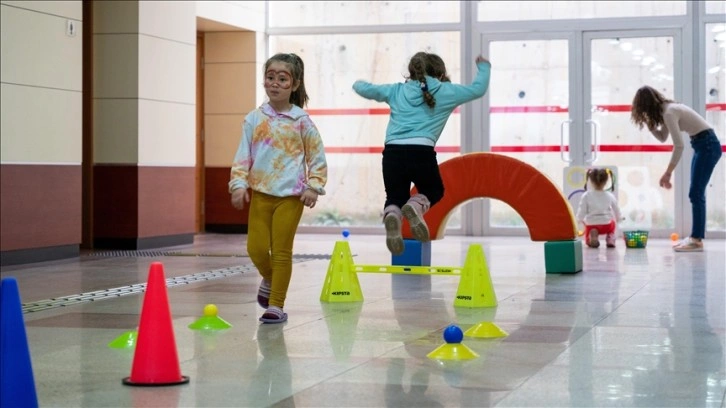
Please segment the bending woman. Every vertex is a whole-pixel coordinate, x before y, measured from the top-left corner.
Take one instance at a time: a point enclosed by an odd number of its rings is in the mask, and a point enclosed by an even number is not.
[[[673,144],[673,152],[669,163],[659,182],[660,186],[667,189],[672,187],[670,179],[682,155],[684,145],[683,132],[689,136],[694,153],[691,163],[691,173],[689,193],[692,209],[692,231],[690,237],[673,247],[676,252],[703,252],[703,241],[705,234],[706,212],[706,201],[705,192],[713,171],[722,154],[722,147],[711,125],[701,116],[688,106],[669,99],[655,89],[649,86],[642,86],[636,93],[632,102],[631,121],[641,129],[645,126],[660,142],[666,142],[670,133]]]

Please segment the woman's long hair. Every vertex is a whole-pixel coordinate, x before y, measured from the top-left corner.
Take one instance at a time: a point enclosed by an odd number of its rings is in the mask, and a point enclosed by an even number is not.
[[[651,87],[646,85],[639,88],[634,97],[631,108],[631,121],[641,129],[646,126],[650,129],[655,129],[664,124],[663,113],[663,105],[674,101],[665,97],[662,93]]]

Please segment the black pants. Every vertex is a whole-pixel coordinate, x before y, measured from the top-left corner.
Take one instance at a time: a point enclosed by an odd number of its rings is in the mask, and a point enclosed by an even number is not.
[[[440,174],[435,151],[433,147],[420,145],[394,145],[386,144],[383,151],[382,165],[384,184],[386,192],[386,200],[384,208],[389,205],[394,205],[401,207],[410,199],[411,182],[416,186],[418,193],[426,195],[432,206],[443,198],[444,186]]]

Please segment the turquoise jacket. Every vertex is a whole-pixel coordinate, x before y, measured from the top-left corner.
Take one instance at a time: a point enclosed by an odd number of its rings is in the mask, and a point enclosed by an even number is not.
[[[426,82],[430,93],[434,96],[436,103],[434,108],[430,108],[424,101],[419,81],[411,80],[401,83],[376,85],[362,80],[357,81],[353,84],[353,88],[356,93],[365,98],[387,103],[391,110],[390,119],[387,127],[385,143],[395,141],[399,143],[405,143],[404,139],[417,138],[423,138],[430,139],[433,146],[437,142],[449,117],[456,107],[460,105],[483,96],[486,92],[489,85],[491,66],[488,62],[477,63],[478,73],[472,85],[462,85],[449,82],[442,82],[435,78],[426,76]]]

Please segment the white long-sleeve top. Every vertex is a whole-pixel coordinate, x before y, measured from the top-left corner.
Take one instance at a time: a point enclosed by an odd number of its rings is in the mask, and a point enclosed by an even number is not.
[[[669,133],[673,141],[673,150],[670,162],[673,168],[677,165],[682,155],[684,148],[684,139],[682,133],[687,133],[689,137],[711,128],[711,125],[696,112],[692,109],[684,104],[674,102],[665,104],[663,111],[663,117],[665,126],[650,131],[660,142],[666,142]]]
[[[580,200],[576,216],[576,219],[586,225],[603,225],[608,224],[615,219],[617,221],[621,219],[621,214],[616,197],[610,191],[596,190],[591,190],[584,193]]]

